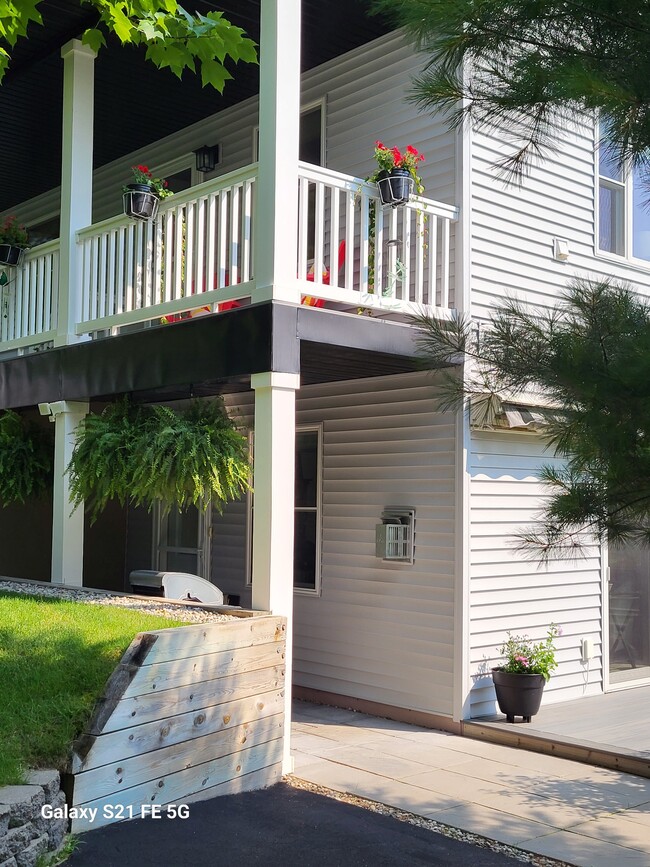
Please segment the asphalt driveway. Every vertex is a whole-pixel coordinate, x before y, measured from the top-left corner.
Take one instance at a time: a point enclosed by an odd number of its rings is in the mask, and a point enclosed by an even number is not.
[[[116,824],[83,834],[79,848],[66,863],[70,867],[214,867],[236,864],[249,867],[273,864],[301,867],[407,867],[442,865],[446,867],[493,867],[500,865],[521,865],[520,861],[452,839],[384,815],[281,783],[269,789],[218,798],[189,805],[189,817],[185,819],[140,819]]]

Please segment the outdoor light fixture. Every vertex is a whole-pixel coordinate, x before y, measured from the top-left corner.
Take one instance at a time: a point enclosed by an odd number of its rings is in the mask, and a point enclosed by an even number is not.
[[[219,144],[212,146],[205,145],[193,151],[196,157],[196,171],[203,173],[208,173],[213,171],[216,165],[220,164],[221,158],[221,149]]]

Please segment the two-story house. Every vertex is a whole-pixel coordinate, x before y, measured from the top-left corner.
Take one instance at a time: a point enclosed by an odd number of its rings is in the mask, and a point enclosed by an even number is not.
[[[408,314],[423,308],[444,318],[454,310],[483,321],[507,293],[552,306],[571,275],[609,275],[630,280],[643,292],[650,259],[650,247],[634,178],[617,177],[597,158],[595,122],[577,121],[556,155],[534,168],[521,187],[503,186],[491,166],[509,146],[497,136],[450,130],[442,118],[419,112],[405,97],[423,61],[400,32],[390,32],[357,1],[266,0],[239,3],[237,18],[260,43],[259,87],[255,69],[240,68],[222,97],[147,68],[133,53],[109,47],[96,58],[73,38],[84,24],[75,3],[61,2],[44,9],[48,35],[27,41],[0,93],[4,118],[0,210],[29,225],[34,245],[3,288],[0,327],[0,405],[36,416],[38,403],[50,403],[55,420],[55,478],[51,499],[4,509],[0,516],[0,574],[123,590],[131,569],[164,568],[201,574],[234,599],[292,617],[294,693],[455,729],[461,720],[492,713],[496,703],[489,673],[508,630],[542,638],[550,621],[563,625],[558,668],[545,693],[547,703],[649,681],[650,672],[648,567],[643,553],[591,549],[585,559],[538,564],[517,555],[510,540],[518,528],[532,521],[544,495],[538,467],[551,459],[526,407],[512,406],[493,430],[475,429],[465,416],[439,410],[435,374],[417,369]],[[174,402],[220,394],[254,436],[254,495],[229,506],[221,516],[212,510],[165,514],[115,505],[91,527],[80,509],[70,515],[65,470],[79,419],[125,394],[143,402]],[[400,209],[382,208],[368,177],[376,140],[423,150],[425,195]],[[121,214],[121,188],[137,162],[168,178],[176,194],[164,201],[155,222],[134,222]],[[391,560],[376,525],[410,521],[412,546]],[[198,172],[195,151],[207,143],[219,160],[211,171]]]

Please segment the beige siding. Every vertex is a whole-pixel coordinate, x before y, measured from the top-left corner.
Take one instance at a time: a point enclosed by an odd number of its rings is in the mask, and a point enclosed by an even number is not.
[[[427,374],[415,374],[305,387],[298,393],[297,424],[323,424],[322,591],[319,597],[295,594],[294,681],[299,685],[413,709],[451,715],[452,708],[455,548],[455,493],[454,489],[455,425],[453,416],[435,411],[433,382]],[[375,558],[375,527],[385,506],[416,507],[416,552],[414,565],[390,564]],[[247,415],[253,407],[240,394],[232,401]],[[213,563],[218,555],[214,548],[220,532],[216,527],[213,542]]]
[[[543,502],[544,490],[538,479],[540,466],[554,461],[538,436],[505,432],[496,434],[473,434],[470,469],[470,674],[472,678],[471,715],[475,717],[492,713],[496,709],[489,669],[499,661],[498,649],[510,630],[515,634],[527,634],[536,640],[544,639],[549,623],[556,622],[564,632],[559,641],[559,667],[546,688],[544,702],[555,702],[596,693],[602,690],[601,579],[599,550],[595,547],[588,549],[586,557],[572,560],[552,560],[545,567],[515,551],[515,534],[533,523]],[[588,666],[580,661],[580,640],[583,636],[593,638],[596,654]]]

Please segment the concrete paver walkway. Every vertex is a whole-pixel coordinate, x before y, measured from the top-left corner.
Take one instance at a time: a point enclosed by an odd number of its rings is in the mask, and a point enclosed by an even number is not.
[[[542,855],[550,856],[583,867],[650,867],[650,780],[562,759],[470,739],[340,709],[295,702],[292,741],[296,777],[336,790],[367,798]]]

